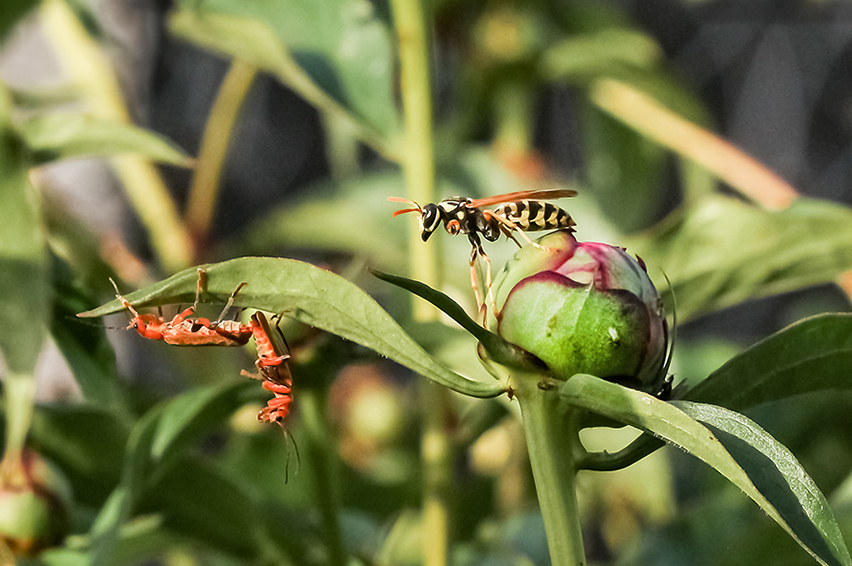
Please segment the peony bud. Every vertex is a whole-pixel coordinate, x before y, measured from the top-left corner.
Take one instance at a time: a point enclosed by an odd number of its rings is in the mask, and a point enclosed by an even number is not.
[[[665,378],[663,367],[667,348],[668,332],[661,300],[642,263],[627,254],[624,249],[600,243],[579,243],[569,231],[558,231],[542,237],[538,242],[544,249],[529,245],[518,251],[495,280],[493,287],[498,313],[488,325],[504,338],[537,356],[546,364],[555,379],[566,380],[577,373],[586,373],[642,389],[655,394],[661,391]]]
[[[36,453],[25,450],[21,463],[19,482],[15,485],[6,484],[0,487],[0,544],[4,544],[17,555],[32,555],[46,548],[57,545],[65,534],[68,527],[68,512],[71,499],[71,490],[69,482],[61,472]]]

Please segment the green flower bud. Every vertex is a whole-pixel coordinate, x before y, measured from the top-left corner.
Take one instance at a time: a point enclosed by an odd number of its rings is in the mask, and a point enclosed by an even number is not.
[[[507,340],[534,354],[546,364],[555,379],[565,380],[578,373],[587,373],[657,394],[663,387],[665,376],[664,364],[668,340],[668,332],[661,300],[641,261],[629,256],[624,249],[600,243],[579,243],[569,231],[558,231],[542,237],[538,242],[542,247],[526,246],[517,252],[492,285],[499,314],[490,320],[489,327]]]
[[[65,534],[68,527],[67,515],[71,499],[71,490],[69,482],[60,471],[34,452],[26,451],[23,455],[22,464],[15,481],[9,481],[0,488],[0,540],[17,555],[33,555],[46,548],[57,545]]]

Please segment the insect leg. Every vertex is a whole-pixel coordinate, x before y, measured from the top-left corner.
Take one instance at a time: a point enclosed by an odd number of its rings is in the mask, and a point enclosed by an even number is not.
[[[134,318],[134,322],[128,328],[132,327],[136,320],[141,319],[141,317],[137,311],[134,308],[120,293],[115,282],[112,278],[109,278],[116,292],[116,297],[122,304],[125,309],[129,310]]]
[[[217,322],[221,322],[225,317],[230,308],[232,307],[235,299],[238,293],[243,287],[247,285],[247,282],[242,282],[234,291],[229,298],[223,310],[218,317]]]
[[[477,305],[477,310],[480,310],[484,303],[479,292],[478,278],[476,266],[476,259],[478,255],[488,258],[481,246],[481,242],[475,232],[470,232],[468,236],[472,246],[470,260],[470,265],[471,283]]]

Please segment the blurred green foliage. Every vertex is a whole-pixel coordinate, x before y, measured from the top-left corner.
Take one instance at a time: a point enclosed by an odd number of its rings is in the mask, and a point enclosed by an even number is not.
[[[268,193],[256,206],[250,193],[224,194],[207,233],[190,233],[179,212],[188,182],[162,194],[163,178],[186,179],[176,167],[202,166],[163,134],[132,123],[113,68],[81,55],[115,55],[114,40],[85,1],[1,2],[0,45],[5,48],[37,21],[63,69],[64,83],[47,89],[0,83],[0,345],[4,362],[3,397],[6,462],[25,442],[56,465],[74,489],[67,535],[59,546],[20,560],[28,564],[325,564],[342,552],[352,564],[419,564],[427,537],[418,515],[423,478],[419,464],[420,420],[416,377],[363,346],[411,366],[421,361],[409,334],[446,365],[421,370],[448,383],[467,375],[487,394],[502,390],[474,360],[475,341],[452,325],[413,323],[409,298],[367,275],[362,265],[400,274],[417,250],[405,246],[406,217],[391,221],[387,196],[406,196],[399,165],[405,161],[397,72],[397,38],[386,4],[359,0],[179,0],[163,16],[168,41],[180,41],[222,60],[249,64],[311,105],[320,134],[322,173]],[[847,205],[804,196],[783,207],[792,189],[714,133],[711,113],[674,71],[661,44],[608,2],[424,2],[435,45],[437,193],[477,197],[556,185],[576,187],[581,195],[568,204],[581,238],[625,245],[643,257],[654,280],[671,279],[666,306],[683,322],[726,310],[750,317],[755,300],[796,291],[799,312],[819,314],[827,286],[852,271],[852,219]],[[849,317],[837,314],[805,320],[734,358],[743,346],[732,327],[707,341],[692,334],[675,347],[675,381],[707,379],[690,398],[745,411],[787,446],[826,494],[847,541],[852,533]],[[735,488],[671,450],[650,456],[648,469],[627,479],[592,471],[580,475],[580,500],[589,562],[627,564],[813,563],[809,556]],[[113,297],[107,278],[119,276],[123,290],[175,276],[179,289],[165,293],[166,281],[140,293],[167,313],[192,301],[196,276],[187,263],[220,262],[247,255],[296,257],[343,275],[325,275],[368,310],[324,314],[286,293],[266,263],[291,261],[259,257],[216,264],[222,271],[203,303],[222,303],[240,281],[249,281],[243,304],[280,312],[342,334],[352,343],[290,321],[282,324],[294,351],[295,407],[285,430],[256,423],[255,412],[268,398],[257,383],[239,376],[253,361],[243,349],[178,349],[124,332],[125,317],[104,317],[105,330],[74,317]],[[514,402],[456,397],[446,430],[453,447],[451,559],[457,564],[548,564],[549,558]],[[138,222],[117,235],[96,222],[96,208],[73,212],[51,180],[69,160],[106,157]],[[572,132],[579,164],[569,177],[552,164],[561,158],[540,143],[542,109],[554,92],[569,93],[571,113],[556,119]],[[442,291],[472,312],[466,240],[441,235],[427,244],[443,248]],[[227,230],[216,228],[234,200],[252,205],[251,220]],[[236,154],[253,129],[215,131],[218,115],[205,122]],[[487,249],[497,270],[515,249],[505,241]],[[631,425],[664,428],[672,423],[651,410]],[[226,170],[260,184],[258,172],[226,159]],[[643,107],[624,102],[637,93],[656,102],[650,125]],[[737,445],[744,470],[763,462],[745,446]],[[36,388],[36,377],[66,376],[63,387]],[[731,416],[722,409],[704,419],[723,431]],[[701,135],[668,138],[665,133],[685,123]],[[35,363],[45,348],[60,352],[46,368]],[[607,383],[594,392],[625,402]],[[839,292],[826,302],[849,310]],[[178,110],[166,122],[182,123]],[[359,322],[364,332],[346,335]]]

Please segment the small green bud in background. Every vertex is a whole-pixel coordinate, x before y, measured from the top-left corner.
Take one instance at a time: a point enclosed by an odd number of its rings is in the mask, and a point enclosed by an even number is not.
[[[489,320],[489,327],[504,338],[537,356],[546,364],[555,379],[565,380],[578,373],[586,373],[654,393],[662,389],[665,376],[663,367],[667,349],[668,335],[664,312],[659,295],[647,274],[643,263],[627,254],[624,249],[600,243],[578,242],[569,231],[558,231],[545,236],[538,241],[541,248],[529,245],[519,250],[497,277],[493,286],[498,313]]]
[[[68,513],[71,502],[71,487],[66,477],[55,467],[35,452],[24,451],[17,481],[7,481],[5,485],[0,486],[0,539],[15,555],[33,555],[44,549],[59,544],[68,529]]]

